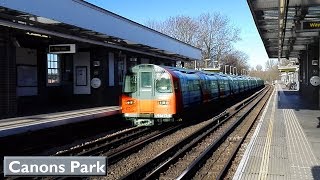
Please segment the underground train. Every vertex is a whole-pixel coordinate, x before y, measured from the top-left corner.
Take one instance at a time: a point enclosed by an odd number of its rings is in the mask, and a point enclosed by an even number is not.
[[[162,66],[151,64],[142,64],[132,67],[125,77],[123,87],[121,98],[121,110],[125,119],[132,121],[133,125],[139,126],[144,125],[153,125],[156,123],[177,120],[183,111],[185,110],[214,100],[219,101],[230,96],[236,95],[244,92],[264,85],[264,81],[260,79],[246,76],[235,76],[216,73],[198,71],[181,68]]]

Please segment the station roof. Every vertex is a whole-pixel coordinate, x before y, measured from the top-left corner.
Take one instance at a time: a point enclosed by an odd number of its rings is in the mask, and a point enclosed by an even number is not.
[[[265,47],[269,58],[284,58],[297,57],[303,51],[307,49],[307,45],[316,42],[319,36],[320,24],[320,0],[251,0],[247,0],[256,25]]]
[[[178,60],[199,60],[201,57],[201,50],[197,48],[175,39],[149,28],[82,0],[30,0],[26,1],[16,0],[2,0],[0,3],[0,25],[48,35],[66,38],[88,43],[100,45],[149,55]]]

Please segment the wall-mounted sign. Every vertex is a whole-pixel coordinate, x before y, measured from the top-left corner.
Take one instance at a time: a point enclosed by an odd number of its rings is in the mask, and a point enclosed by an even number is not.
[[[305,30],[320,30],[320,21],[303,21],[302,24],[302,29]]]
[[[312,64],[313,66],[317,66],[318,64],[318,60],[312,60]]]
[[[100,66],[100,61],[93,61],[93,66],[98,67]]]
[[[85,66],[76,66],[76,86],[87,86],[87,67]]]
[[[20,87],[37,87],[38,82],[37,79],[37,66],[31,65],[17,65],[17,86]]]
[[[92,88],[99,88],[101,85],[101,80],[98,78],[94,78],[91,80],[91,84]]]
[[[76,51],[75,44],[59,44],[55,45],[49,45],[49,53],[57,54],[70,53],[75,53]]]

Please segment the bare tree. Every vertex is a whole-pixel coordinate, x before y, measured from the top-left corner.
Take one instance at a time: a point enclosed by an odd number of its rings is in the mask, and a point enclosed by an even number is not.
[[[232,43],[240,40],[239,35],[239,30],[232,25],[230,23],[228,18],[218,13],[211,14],[207,13],[208,14],[203,14],[196,18],[192,18],[187,16],[180,16],[172,17],[162,22],[148,21],[145,25],[179,40],[197,47],[202,50],[202,60],[208,59],[212,60],[208,63],[212,68],[213,64],[213,61],[217,61],[220,65],[222,62],[222,58],[228,54],[233,50]],[[197,67],[205,67],[205,61],[197,62]],[[188,66],[193,66],[193,63],[189,64],[185,64]]]
[[[186,16],[178,16],[174,17],[171,17],[163,22],[149,21],[145,25],[160,32],[170,36],[176,39],[189,44],[196,46],[197,44],[196,34],[198,33],[198,25],[197,21],[193,18]]]
[[[256,70],[258,71],[262,71],[262,65],[258,64],[257,66],[256,64]]]
[[[232,49],[232,43],[236,42],[236,41],[240,40],[239,35],[239,30],[231,25],[228,18],[218,13],[212,14],[203,14],[199,16],[198,20],[199,24],[198,43],[202,50],[203,59],[210,59],[219,63],[221,63],[221,60],[224,54],[228,54]]]
[[[225,64],[233,67],[236,67],[238,74],[242,74],[241,73],[243,69],[247,70],[249,69],[248,60],[249,59],[248,55],[243,52],[235,50],[230,52],[221,58],[222,63],[221,64],[223,68]]]

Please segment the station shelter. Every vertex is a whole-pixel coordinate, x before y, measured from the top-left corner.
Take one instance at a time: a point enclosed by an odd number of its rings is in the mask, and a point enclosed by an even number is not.
[[[28,115],[111,105],[119,105],[119,97],[124,76],[130,67],[142,63],[147,63],[174,66],[178,63],[199,60],[201,56],[201,50],[142,25],[82,0],[63,0],[55,1],[45,0],[41,1],[33,0],[26,1],[14,0],[2,0],[0,4],[0,118],[14,117],[24,115]]]
[[[279,61],[284,58],[289,60],[289,61],[297,59],[298,73],[299,91],[311,104],[315,104],[320,110],[320,91],[319,87],[320,75],[319,51],[320,47],[319,35],[320,29],[320,0],[314,0],[310,1],[302,0],[259,0],[251,1],[247,1],[257,28],[269,58],[277,58]]]

